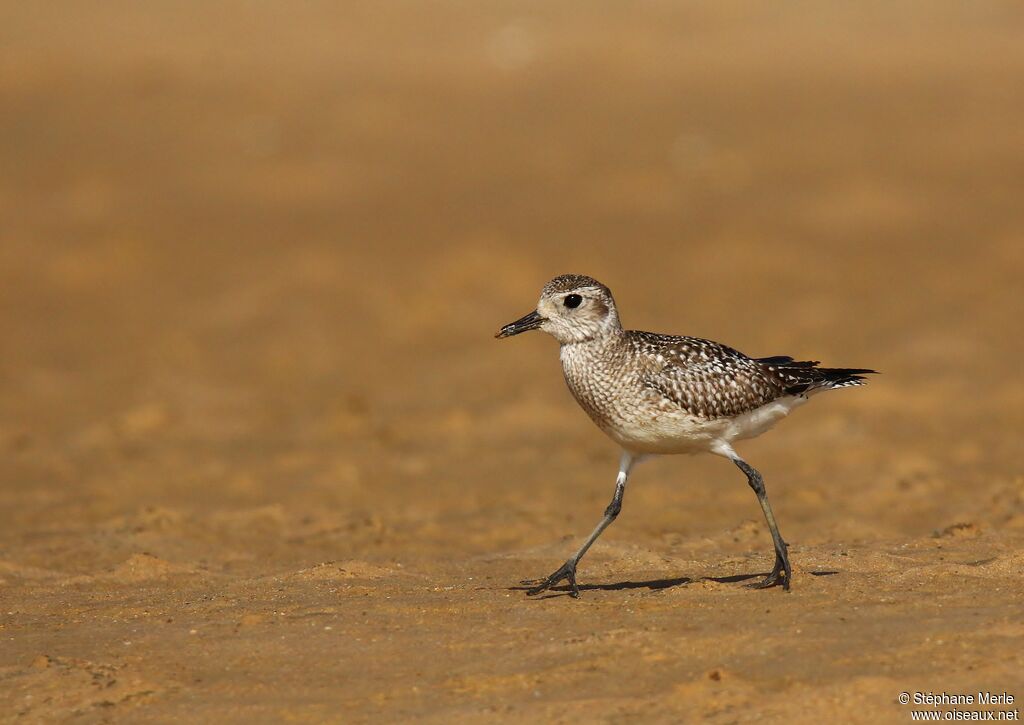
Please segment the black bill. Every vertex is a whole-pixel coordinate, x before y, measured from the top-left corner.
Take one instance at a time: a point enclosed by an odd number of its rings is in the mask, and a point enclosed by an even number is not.
[[[503,326],[495,336],[497,339],[509,337],[538,328],[547,320],[534,311],[515,321]]]

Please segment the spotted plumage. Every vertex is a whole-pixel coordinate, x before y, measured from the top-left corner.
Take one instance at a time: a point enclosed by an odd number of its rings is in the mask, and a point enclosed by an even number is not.
[[[856,368],[822,368],[814,361],[797,361],[788,356],[753,358],[720,343],[693,337],[664,335],[623,329],[611,291],[600,282],[582,275],[561,275],[543,287],[536,311],[502,328],[497,337],[506,337],[539,328],[559,340],[564,377],[576,400],[598,426],[622,447],[623,453],[615,495],[603,521],[584,545],[563,567],[531,589],[535,594],[566,578],[576,595],[575,564],[618,512],[629,471],[635,462],[650,454],[711,452],[730,459],[745,472],[761,503],[775,544],[776,565],[764,585],[782,583],[788,590],[791,574],[785,544],[778,532],[759,474],[735,453],[732,442],[760,435],[819,391],[863,384],[872,370]]]
[[[643,383],[662,393],[686,411],[706,419],[734,416],[755,409],[787,395],[805,395],[819,389],[863,384],[863,375],[872,371],[861,369],[817,369],[818,362],[796,362],[790,357],[753,359],[725,345],[700,338],[662,335],[636,331],[626,331],[622,338],[637,358],[654,359],[656,368]]]

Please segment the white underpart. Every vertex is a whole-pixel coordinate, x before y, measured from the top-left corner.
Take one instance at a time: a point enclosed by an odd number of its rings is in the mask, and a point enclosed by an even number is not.
[[[785,396],[763,406],[739,415],[711,420],[702,419],[682,411],[667,413],[658,416],[611,427],[602,426],[606,433],[626,449],[636,453],[659,454],[687,454],[710,452],[730,458],[736,458],[730,445],[733,441],[755,437],[767,431],[787,415],[790,411],[806,402],[807,398],[803,396]]]
[[[729,441],[751,438],[758,436],[768,430],[783,418],[788,415],[791,410],[806,402],[808,398],[803,396],[785,396],[753,410],[731,418],[728,426],[722,436],[722,440]]]
[[[732,449],[731,441],[755,437],[767,431],[794,409],[809,400],[804,396],[787,396],[731,419],[722,436],[711,441],[708,450],[713,453],[735,461],[743,459]]]

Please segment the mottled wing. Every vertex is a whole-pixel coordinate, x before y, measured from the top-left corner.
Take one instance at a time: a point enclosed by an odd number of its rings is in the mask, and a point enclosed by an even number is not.
[[[712,419],[734,416],[757,408],[787,394],[784,382],[766,365],[722,344],[698,338],[669,336],[630,331],[630,335],[635,351],[646,360],[644,384],[684,410],[701,418]]]

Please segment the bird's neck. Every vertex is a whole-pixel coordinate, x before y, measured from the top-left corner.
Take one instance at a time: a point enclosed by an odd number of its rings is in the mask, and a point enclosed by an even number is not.
[[[620,344],[624,330],[617,324],[613,327],[602,329],[583,339],[561,342],[561,351],[571,353],[584,353],[603,349]]]

